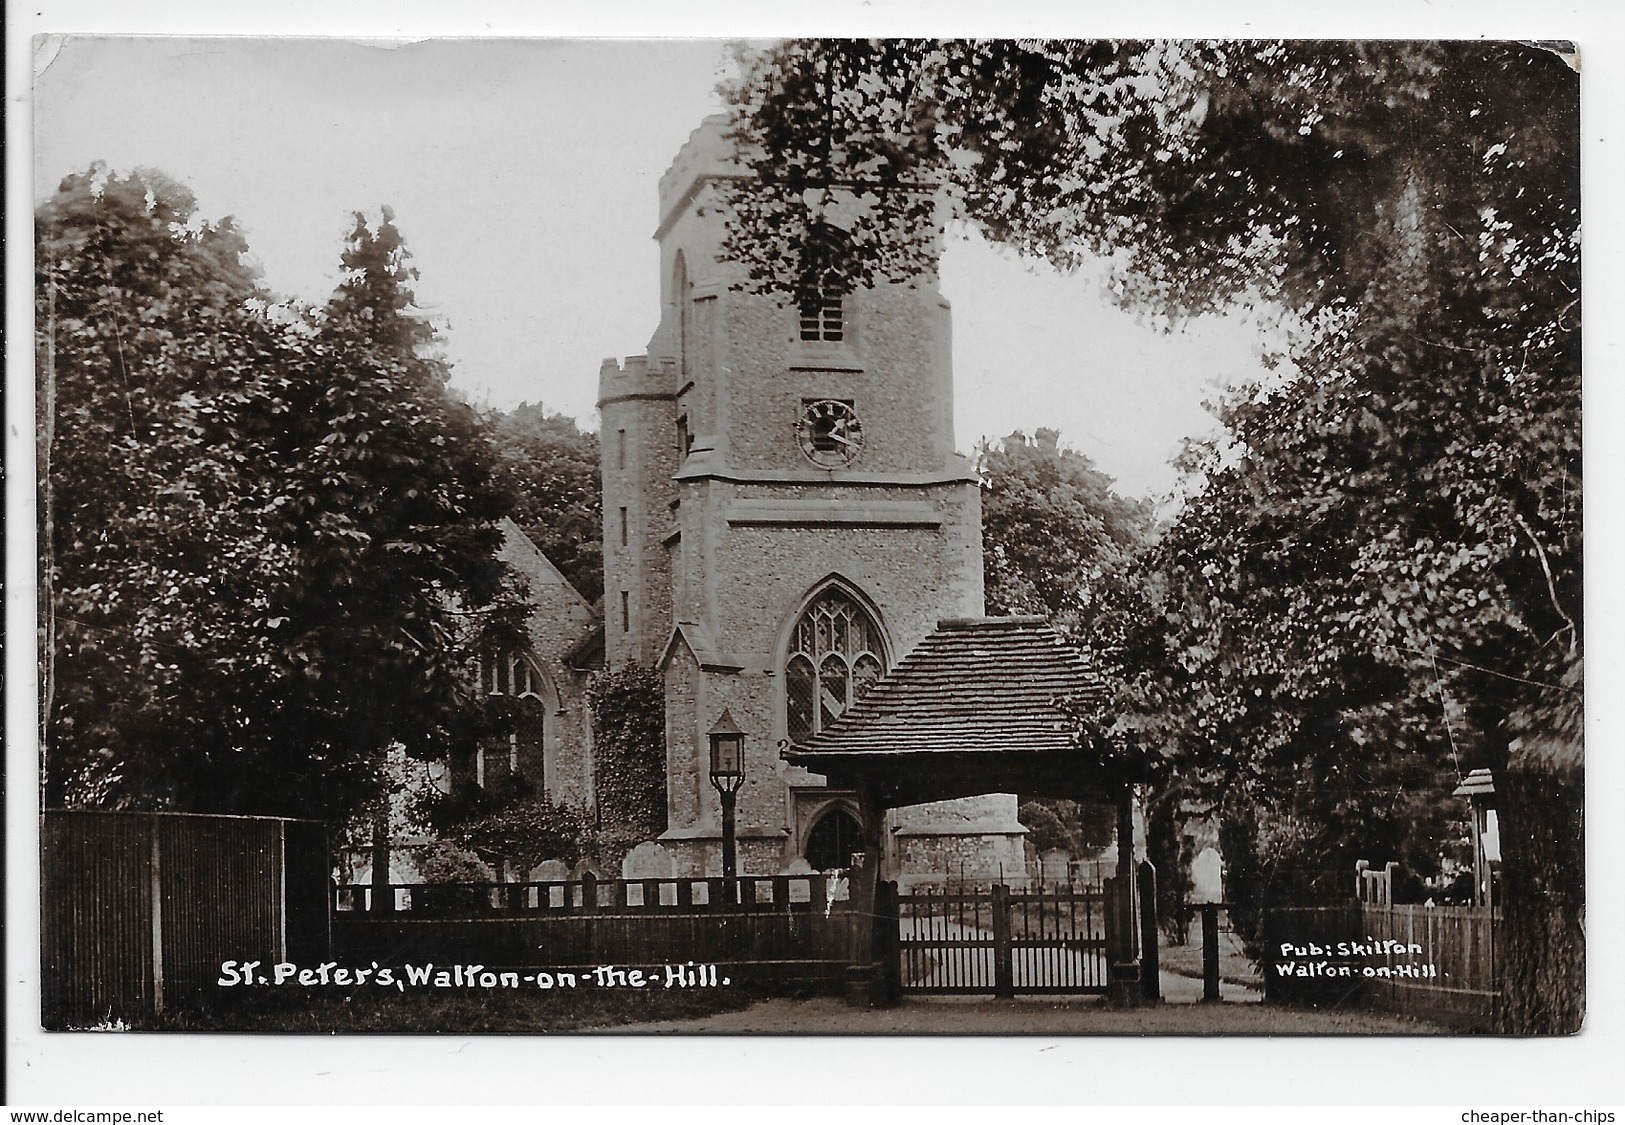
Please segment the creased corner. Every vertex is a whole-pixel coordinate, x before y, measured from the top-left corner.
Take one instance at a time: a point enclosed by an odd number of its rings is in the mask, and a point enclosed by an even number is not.
[[[61,34],[42,34],[34,36],[33,47],[33,77],[37,81],[55,60],[67,42],[68,36]]]

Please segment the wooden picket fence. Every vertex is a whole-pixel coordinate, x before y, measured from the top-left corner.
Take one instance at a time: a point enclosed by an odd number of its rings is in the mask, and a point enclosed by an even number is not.
[[[846,883],[815,875],[739,876],[731,896],[723,879],[578,880],[508,883],[390,885],[386,902],[376,902],[370,885],[335,887],[332,959],[345,963],[404,965],[477,963],[491,969],[588,971],[601,964],[659,969],[668,965],[727,965],[736,984],[837,990],[852,959],[857,920],[848,907]]]
[[[1365,998],[1372,1006],[1469,1030],[1492,1030],[1496,1013],[1500,980],[1496,958],[1496,932],[1502,916],[1499,908],[1456,906],[1392,905],[1378,908],[1365,903],[1361,909],[1363,931],[1371,938],[1400,943],[1405,949],[1420,948],[1418,953],[1389,953],[1376,962],[1380,975],[1365,980]],[[1425,965],[1434,975],[1416,978],[1403,972],[1408,965]]]
[[[1502,916],[1499,908],[1414,905],[1353,901],[1331,906],[1272,909],[1264,912],[1266,999],[1320,1006],[1359,1005],[1421,1018],[1463,1030],[1489,1031],[1494,1027],[1500,984],[1495,941]],[[1304,965],[1319,969],[1314,976],[1288,975],[1287,967]]]

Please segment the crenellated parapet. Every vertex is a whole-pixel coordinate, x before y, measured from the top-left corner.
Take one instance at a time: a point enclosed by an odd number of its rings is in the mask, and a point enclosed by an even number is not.
[[[605,358],[600,366],[598,406],[601,410],[608,405],[630,400],[673,397],[677,391],[675,365],[669,358],[659,358],[652,362],[647,355],[636,355],[619,362],[612,357]]]
[[[662,236],[685,205],[693,200],[708,178],[747,175],[747,169],[737,161],[735,145],[726,137],[728,121],[727,115],[717,114],[708,117],[693,132],[659,182],[659,228],[656,233],[657,238]]]

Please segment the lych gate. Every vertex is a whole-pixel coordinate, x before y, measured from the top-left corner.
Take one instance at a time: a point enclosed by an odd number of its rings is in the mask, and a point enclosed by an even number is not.
[[[855,793],[861,807],[862,851],[853,857],[852,907],[871,923],[854,928],[852,997],[873,999],[900,991],[1096,991],[1130,1004],[1141,996],[1139,950],[1143,920],[1136,915],[1131,822],[1132,780],[1110,772],[1100,751],[1078,743],[1064,703],[1099,695],[1100,682],[1080,656],[1040,617],[947,619],[856,704],[816,735],[783,751],[784,757]],[[888,809],[990,793],[1011,792],[1027,796],[1110,801],[1117,806],[1118,871],[1102,888],[1014,894],[1001,885],[984,894],[902,895],[879,879],[882,825]]]

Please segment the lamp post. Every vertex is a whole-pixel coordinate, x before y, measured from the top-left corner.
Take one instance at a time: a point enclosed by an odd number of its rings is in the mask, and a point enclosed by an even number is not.
[[[736,795],[743,782],[743,753],[744,735],[726,707],[709,733],[710,753],[710,781],[720,795],[722,808],[722,862],[726,901],[732,903],[736,898],[736,863],[735,808]]]

